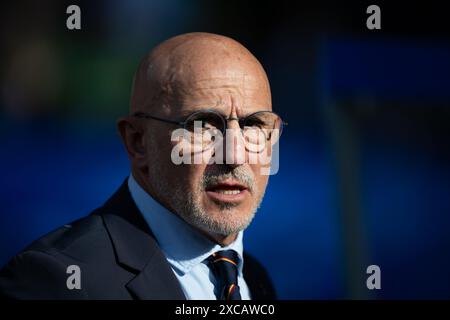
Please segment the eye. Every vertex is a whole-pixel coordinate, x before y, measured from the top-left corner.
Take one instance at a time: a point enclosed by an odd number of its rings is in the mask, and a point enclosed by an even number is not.
[[[244,127],[251,128],[259,129],[263,129],[268,127],[268,123],[267,122],[263,117],[256,115],[252,115],[246,119],[244,123]]]
[[[280,124],[280,119],[275,113],[268,111],[261,111],[263,112],[258,112],[249,116],[248,117],[245,122],[245,126],[256,128],[265,129],[269,130],[276,129]]]
[[[221,116],[215,113],[211,112],[199,112],[189,117],[186,121],[186,129],[193,131],[197,128],[206,129],[217,129],[221,130],[223,127],[223,120]]]
[[[202,127],[205,128],[216,128],[219,126],[221,126],[222,120],[216,116],[212,114],[210,115],[205,115],[200,119],[202,122]]]
[[[256,118],[257,117],[253,117],[251,118],[246,120],[245,122],[245,126],[251,127],[255,127],[262,128],[266,126],[266,123],[260,119]]]

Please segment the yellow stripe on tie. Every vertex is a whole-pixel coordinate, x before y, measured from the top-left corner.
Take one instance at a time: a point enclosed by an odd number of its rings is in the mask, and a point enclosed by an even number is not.
[[[224,257],[221,257],[216,259],[212,262],[214,263],[218,261],[225,261],[230,263],[236,266],[237,266],[236,262],[235,262],[232,260],[228,258]]]
[[[234,290],[236,286],[233,284],[231,284],[228,290],[227,299],[228,301],[230,297]]]

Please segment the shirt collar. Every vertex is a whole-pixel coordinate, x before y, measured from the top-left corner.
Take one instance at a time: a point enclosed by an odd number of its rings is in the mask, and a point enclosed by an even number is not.
[[[212,254],[222,250],[226,250],[231,249],[236,251],[239,257],[238,270],[239,275],[242,275],[243,263],[243,231],[239,232],[235,241],[229,245],[225,247],[211,241],[178,216],[167,209],[153,199],[137,182],[131,173],[128,180],[128,186],[132,197],[147,223],[155,236],[158,243],[170,264],[178,273],[183,274],[188,273],[192,268],[201,263]]]

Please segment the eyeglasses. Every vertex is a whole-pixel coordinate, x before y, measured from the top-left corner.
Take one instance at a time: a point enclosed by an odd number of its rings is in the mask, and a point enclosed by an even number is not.
[[[283,128],[287,123],[283,121],[279,115],[271,111],[259,111],[251,114],[243,118],[226,117],[222,114],[214,110],[207,109],[194,112],[181,121],[166,119],[151,115],[147,113],[137,112],[132,115],[135,117],[156,120],[177,125],[197,135],[201,134],[203,150],[214,140],[215,132],[220,131],[223,137],[226,133],[227,126],[228,121],[238,121],[240,127],[246,144],[261,144],[262,140],[277,140],[281,135]]]

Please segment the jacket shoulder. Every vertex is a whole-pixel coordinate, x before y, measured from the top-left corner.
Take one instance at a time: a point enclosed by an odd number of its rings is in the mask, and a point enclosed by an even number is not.
[[[67,270],[69,266],[76,265],[82,268],[88,265],[95,265],[95,261],[104,260],[106,255],[113,259],[112,250],[105,250],[110,245],[106,231],[103,225],[101,216],[94,213],[86,217],[63,226],[45,235],[32,243],[21,252],[11,259],[7,265],[0,270],[0,296],[15,299],[79,299],[86,298],[86,290],[69,290],[67,286],[67,279],[70,275]]]
[[[24,252],[33,251],[38,251],[45,252],[52,255],[59,254],[64,254],[80,261],[88,260],[89,251],[95,251],[96,243],[99,243],[103,246],[109,242],[107,233],[103,223],[102,217],[97,214],[98,210],[85,217],[60,227],[36,240],[23,250]]]

